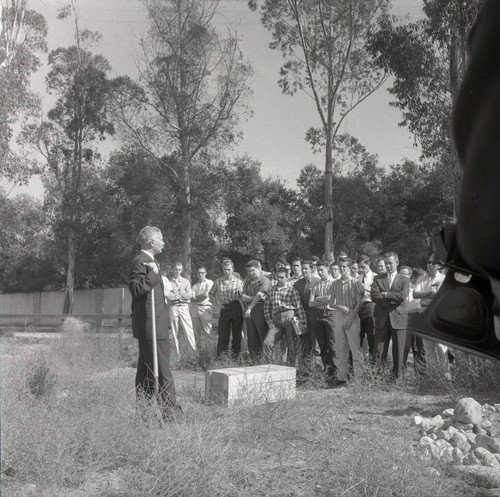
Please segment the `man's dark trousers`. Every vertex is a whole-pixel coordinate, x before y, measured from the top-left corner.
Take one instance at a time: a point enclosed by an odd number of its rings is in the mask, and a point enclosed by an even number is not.
[[[221,355],[229,350],[229,345],[231,334],[232,338],[231,352],[234,359],[237,358],[241,350],[241,342],[243,322],[243,315],[241,305],[239,301],[236,300],[221,307],[218,323],[218,333],[217,356]]]
[[[153,340],[138,340],[139,350],[139,356],[135,382],[136,388],[136,393],[138,397],[144,395],[146,399],[150,400],[154,398],[154,390],[155,384],[153,366]],[[176,406],[176,395],[174,382],[170,367],[169,340],[164,338],[163,340],[157,340],[158,366],[159,394],[160,400],[164,407]]]
[[[403,364],[406,336],[406,329],[393,329],[389,317],[382,328],[377,328],[375,334],[376,353],[382,366],[385,365],[390,340],[392,339],[393,373],[395,377],[399,378],[403,370]]]
[[[247,328],[247,337],[249,354],[251,359],[254,360],[258,359],[262,355],[263,343],[266,337],[269,328],[264,315],[264,304],[260,301],[251,311],[251,317],[245,319]]]
[[[375,304],[372,302],[363,302],[363,303],[359,312],[360,322],[360,343],[362,347],[363,341],[366,335],[368,346],[369,355],[371,359],[375,359],[375,323],[374,314]]]
[[[333,361],[335,340],[334,339],[334,319],[335,311],[331,310],[316,309],[312,308],[309,312],[311,319],[312,328],[320,350],[320,356],[327,375],[332,376],[334,375],[336,369]]]

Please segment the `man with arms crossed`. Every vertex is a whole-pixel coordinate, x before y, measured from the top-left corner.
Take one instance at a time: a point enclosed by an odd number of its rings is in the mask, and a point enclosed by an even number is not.
[[[164,297],[162,280],[155,256],[162,252],[164,245],[163,236],[158,228],[147,226],[140,231],[137,240],[141,247],[141,251],[132,262],[128,287],[132,297],[132,322],[133,336],[138,340],[139,354],[135,383],[137,397],[152,401],[155,388],[153,350],[152,322],[155,318],[157,344],[159,395],[158,401],[162,410],[162,415],[165,420],[171,419],[172,411],[181,409],[177,403],[174,382],[170,366],[170,359],[167,308]],[[151,292],[154,288],[155,317],[152,314],[152,307]]]
[[[398,378],[402,372],[408,317],[405,307],[405,302],[409,295],[410,280],[396,272],[399,261],[396,252],[387,252],[384,257],[387,273],[375,276],[371,289],[371,298],[375,305],[374,317],[375,321],[375,348],[379,364],[384,368],[386,360],[390,341],[392,338],[393,372],[394,376]]]

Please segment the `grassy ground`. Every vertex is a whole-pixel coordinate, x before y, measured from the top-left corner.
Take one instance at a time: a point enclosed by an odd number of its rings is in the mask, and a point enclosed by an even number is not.
[[[154,408],[150,409],[148,422],[139,421],[135,414],[134,377],[135,343],[129,335],[100,336],[69,333],[56,340],[0,338],[1,392],[2,494],[10,497],[31,496],[49,497],[240,496],[443,496],[474,495],[475,491],[461,481],[447,476],[446,468],[420,461],[412,455],[411,445],[418,432],[409,424],[413,414],[436,415],[464,396],[472,396],[482,402],[497,403],[500,376],[497,365],[459,354],[453,382],[444,382],[437,373],[418,379],[411,371],[404,379],[394,383],[373,374],[363,381],[338,389],[325,389],[319,373],[314,374],[299,387],[296,400],[247,408],[227,408],[204,405],[204,366],[216,366],[205,356],[178,363],[174,374],[180,402],[185,412],[175,422],[161,426]]]

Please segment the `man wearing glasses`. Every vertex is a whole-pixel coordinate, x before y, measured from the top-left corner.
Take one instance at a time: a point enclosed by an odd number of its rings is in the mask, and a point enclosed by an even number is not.
[[[431,254],[427,261],[427,274],[418,279],[413,293],[414,299],[420,299],[420,313],[424,312],[431,303],[438,290],[445,278],[445,277],[439,270],[441,266],[437,254]],[[445,369],[445,379],[451,379],[449,369],[449,363],[447,354],[448,350],[447,346],[431,340],[423,339],[423,349],[424,351],[423,358],[427,365],[430,361],[436,364],[442,364]]]

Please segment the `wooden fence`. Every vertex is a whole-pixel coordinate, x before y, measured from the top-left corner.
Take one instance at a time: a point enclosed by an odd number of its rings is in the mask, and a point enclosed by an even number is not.
[[[68,315],[62,314],[65,296],[65,292],[33,292],[35,293],[0,294],[0,327],[22,327],[33,326],[37,328],[57,328]],[[131,328],[131,295],[126,287],[101,289],[81,290],[74,291],[74,311],[71,316],[99,327],[120,327]],[[213,311],[213,323],[216,328],[219,312],[218,306],[214,305]]]
[[[63,315],[62,311],[64,303],[65,292],[33,292],[35,293],[5,294],[0,294],[0,327],[24,327],[30,325],[40,328],[54,328],[59,326],[68,315]],[[131,297],[126,287],[104,289],[78,290],[74,292],[74,311],[71,316],[101,327],[106,326],[120,326],[131,327],[130,310]]]

